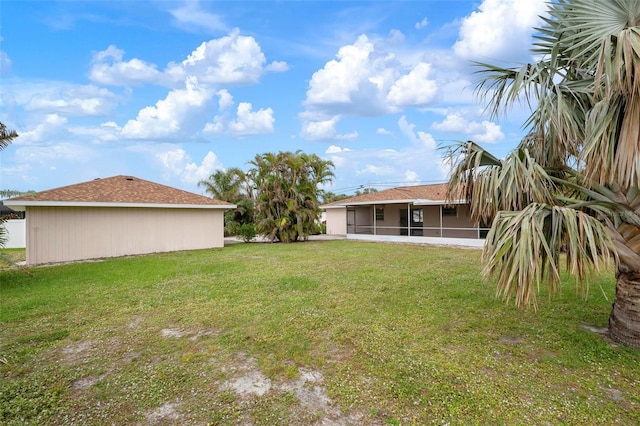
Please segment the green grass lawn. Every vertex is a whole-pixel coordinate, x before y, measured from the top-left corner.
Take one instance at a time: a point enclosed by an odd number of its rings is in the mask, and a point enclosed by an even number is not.
[[[640,352],[612,343],[586,327],[606,328],[615,285],[612,272],[595,278],[586,302],[574,293],[575,282],[565,279],[562,296],[549,302],[543,292],[538,311],[519,310],[496,299],[493,285],[480,281],[480,251],[411,245],[330,241],[289,244],[236,244],[221,249],[162,254],[30,269],[32,277],[18,270],[0,271],[0,424],[216,424],[292,425],[323,424],[365,425],[432,424],[640,424]]]
[[[26,257],[26,251],[23,247],[22,249],[0,249],[0,254],[4,255],[5,258],[10,260],[13,262],[20,262],[25,261]],[[4,259],[0,258],[0,271],[6,268],[11,265]]]

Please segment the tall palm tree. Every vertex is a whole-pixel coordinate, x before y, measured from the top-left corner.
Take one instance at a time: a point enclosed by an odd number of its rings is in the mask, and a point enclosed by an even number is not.
[[[538,285],[545,280],[552,292],[558,292],[560,262],[565,254],[567,270],[578,278],[584,291],[589,273],[607,266],[609,258],[614,260],[617,281],[615,298],[609,322],[609,336],[617,341],[640,348],[640,0],[560,0],[549,3],[549,14],[538,31],[532,51],[540,60],[516,69],[507,69],[487,64],[479,64],[481,77],[476,89],[494,115],[524,99],[533,110],[525,124],[528,133],[515,150],[502,159],[496,158],[472,141],[449,147],[449,158],[453,167],[449,189],[449,199],[468,198],[475,220],[493,221],[484,249],[485,275],[496,276],[499,294],[519,305],[535,304]]]
[[[241,169],[234,167],[226,170],[219,170],[209,176],[206,180],[202,180],[198,182],[198,186],[204,187],[206,192],[214,198],[233,203],[237,205],[236,209],[226,210],[224,218],[226,235],[235,235],[241,226],[253,222],[253,201],[251,191],[251,183],[248,175],[244,173]]]
[[[12,130],[8,130],[4,124],[0,122],[0,151],[4,150],[12,141],[14,139],[18,137],[17,131]],[[0,248],[4,248],[8,241],[8,235],[4,223],[6,219],[4,217],[0,217]],[[6,195],[10,196],[11,191],[6,191]],[[3,256],[3,260],[7,261],[7,258]]]
[[[198,182],[198,186],[204,187],[206,192],[214,198],[220,200],[234,203],[242,198],[242,186],[245,180],[245,174],[241,169],[233,167],[226,170],[218,170],[209,176],[206,180],[202,180]]]
[[[306,238],[310,235],[320,212],[319,205],[319,197],[322,193],[320,186],[331,181],[333,174],[332,170],[333,164],[329,161],[322,160],[315,154],[308,154],[298,151],[294,153],[290,152],[268,153],[258,155],[249,163],[254,166],[250,173],[256,187],[255,210],[257,232],[272,241],[291,242],[297,241],[299,237]]]

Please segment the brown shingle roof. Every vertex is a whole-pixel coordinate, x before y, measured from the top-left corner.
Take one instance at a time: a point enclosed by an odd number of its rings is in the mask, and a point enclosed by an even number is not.
[[[391,201],[428,200],[433,201],[445,201],[448,184],[447,183],[437,184],[414,186],[398,187],[347,198],[324,205],[323,207],[339,206],[357,203],[369,203]]]
[[[50,202],[73,203],[110,203],[180,205],[202,205],[233,206],[232,204],[164,185],[130,176],[119,175],[107,178],[101,178],[90,181],[43,191],[30,195],[11,198],[8,204],[13,204],[17,201],[26,202]]]

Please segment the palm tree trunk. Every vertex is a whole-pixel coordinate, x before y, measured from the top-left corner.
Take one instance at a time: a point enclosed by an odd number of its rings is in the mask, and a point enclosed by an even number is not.
[[[615,299],[609,321],[609,335],[615,341],[636,347],[640,347],[640,264],[630,265],[620,264],[616,273],[617,282]]]

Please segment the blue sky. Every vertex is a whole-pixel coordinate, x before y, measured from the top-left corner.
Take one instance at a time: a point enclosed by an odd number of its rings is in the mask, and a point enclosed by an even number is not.
[[[301,150],[335,162],[335,179],[328,191],[351,194],[362,185],[385,187],[444,181],[447,173],[437,146],[471,138],[501,157],[521,139],[526,110],[515,108],[505,117],[489,117],[473,94],[475,79],[471,59],[513,67],[529,61],[532,29],[545,11],[544,0],[343,1],[47,1],[3,0],[0,7],[0,121],[21,135],[0,154],[0,189],[36,191],[119,174],[131,175],[199,193],[197,182],[219,169],[232,167],[249,168],[248,162],[260,153]]]

